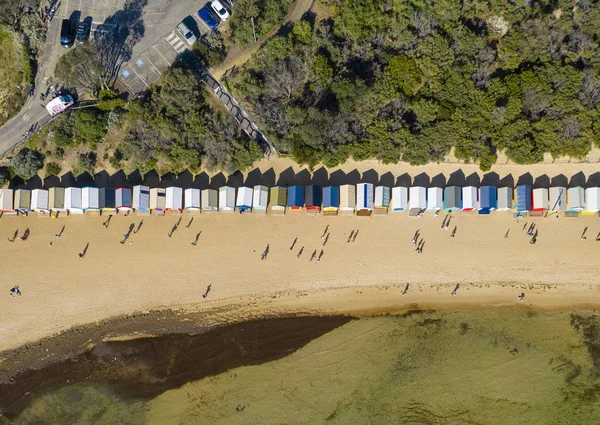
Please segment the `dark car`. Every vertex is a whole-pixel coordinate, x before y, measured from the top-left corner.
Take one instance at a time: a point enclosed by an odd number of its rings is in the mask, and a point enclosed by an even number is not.
[[[75,37],[77,29],[77,21],[69,19],[63,19],[61,28],[60,41],[62,47],[66,48],[70,48],[73,44]]]
[[[215,16],[213,14],[209,3],[202,8],[198,11],[198,15],[201,20],[207,25],[210,30],[214,30],[219,24],[219,19]]]
[[[86,42],[88,40],[90,32],[90,28],[88,24],[85,22],[81,22],[78,27],[77,31],[77,35],[76,39],[77,43],[82,44]]]

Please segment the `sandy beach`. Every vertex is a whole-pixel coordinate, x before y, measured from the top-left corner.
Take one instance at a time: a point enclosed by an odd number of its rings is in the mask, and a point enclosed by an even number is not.
[[[30,216],[0,218],[0,256],[5,293],[0,298],[0,351],[6,351],[77,326],[131,313],[173,308],[179,312],[216,312],[203,324],[230,323],[250,317],[290,313],[315,314],[343,313],[356,314],[394,313],[414,309],[510,307],[553,310],[593,309],[600,305],[600,286],[596,283],[600,270],[600,243],[593,242],[600,229],[600,221],[594,215],[571,219],[551,217],[534,219],[539,233],[537,245],[529,245],[530,238],[521,230],[526,220],[517,223],[509,212],[496,212],[489,216],[454,212],[449,231],[440,228],[445,213],[436,218],[429,210],[422,219],[409,219],[406,213],[391,213],[386,216],[362,217],[322,217],[293,212],[281,217],[253,214],[204,213],[199,215],[182,214],[181,225],[171,238],[168,233],[180,217],[167,215],[163,217],[114,216],[108,229],[102,226],[105,217],[76,216],[54,219]],[[587,177],[597,172],[597,164],[543,164],[526,169],[535,178],[546,173],[550,177],[562,174],[569,178],[582,170]],[[397,176],[406,173],[450,174],[460,168],[444,164],[416,169],[378,166],[379,176],[389,172]],[[278,176],[292,165],[290,160],[280,159],[257,164],[262,173],[272,169]],[[509,165],[496,171],[501,179],[511,172],[516,183],[524,168]],[[131,224],[137,225],[143,219],[143,228],[124,245],[119,243]],[[348,163],[341,171],[364,173],[376,164]],[[418,229],[426,243],[420,256],[410,241]],[[18,228],[20,236],[28,227],[31,233],[27,241],[8,242]],[[466,176],[477,172],[475,165],[459,166]],[[320,263],[308,260],[315,250],[324,252]],[[9,296],[11,286],[20,285],[22,296]],[[330,236],[325,247],[321,238],[327,225]],[[346,242],[352,231],[360,230],[355,242]],[[259,258],[268,244],[270,249],[266,261]],[[77,258],[88,242],[89,248],[84,259]],[[584,227],[588,227],[587,240],[579,240]],[[65,230],[60,239],[54,238],[64,224]],[[457,227],[456,238],[449,238],[453,226]],[[449,294],[460,283],[456,298]],[[197,246],[190,245],[201,231]],[[207,297],[203,297],[208,285],[212,285]],[[401,294],[409,282],[407,295]],[[516,299],[524,291],[524,301]],[[193,224],[185,227],[193,216]],[[296,257],[303,246],[301,258]]]

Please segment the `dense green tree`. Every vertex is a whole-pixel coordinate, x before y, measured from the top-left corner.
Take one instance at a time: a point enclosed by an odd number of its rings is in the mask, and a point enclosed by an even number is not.
[[[38,170],[44,165],[44,158],[42,154],[34,150],[30,150],[29,148],[23,148],[12,158],[11,165],[14,173],[25,180],[28,180],[37,174]]]

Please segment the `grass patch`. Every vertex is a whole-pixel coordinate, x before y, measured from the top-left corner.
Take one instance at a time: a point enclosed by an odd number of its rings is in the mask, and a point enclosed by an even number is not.
[[[18,37],[4,26],[0,26],[0,62],[0,125],[2,125],[12,117],[18,113],[25,101],[27,96],[28,86],[32,78],[32,71],[30,63],[30,56],[26,46],[21,44]]]

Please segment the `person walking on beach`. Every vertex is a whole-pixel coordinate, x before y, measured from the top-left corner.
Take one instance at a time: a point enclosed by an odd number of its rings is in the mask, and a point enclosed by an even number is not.
[[[324,252],[323,248],[320,252],[320,253],[317,259],[316,263],[319,263],[324,253]]]
[[[197,233],[195,240],[191,243],[192,246],[196,246],[198,242],[199,238],[201,234],[201,232]]]
[[[177,224],[175,224],[172,229],[168,234],[169,239],[171,236],[172,238],[173,233],[177,230]]]
[[[290,245],[290,250],[294,250],[293,249],[296,243],[298,238],[296,237],[293,242],[291,246]]]
[[[83,251],[80,253],[78,255],[79,258],[82,259],[84,258],[87,252],[89,246],[89,242],[88,242],[85,247]]]
[[[312,254],[309,260],[309,262],[312,262],[314,258],[315,258],[317,254],[317,250],[315,250]]]
[[[418,240],[420,230],[417,230],[414,235],[414,236],[411,241],[411,244],[414,245],[416,244],[417,238]]]
[[[446,222],[449,217],[449,214],[447,214],[444,218],[442,223],[441,225],[441,229],[444,229],[445,227]]]
[[[102,223],[104,227],[108,229],[110,222],[112,218],[112,215],[109,215],[108,219],[103,223]]]
[[[510,229],[508,229],[504,236],[504,237],[506,240],[509,236]]]
[[[262,255],[261,256],[261,260],[265,260],[267,257],[269,252],[269,248],[270,248],[269,244],[267,244],[266,248]]]
[[[203,298],[207,298],[209,291],[210,293],[211,288],[211,284],[209,284],[206,289],[205,293],[202,296]]]
[[[444,230],[448,230],[450,223],[452,217],[450,216],[449,216],[444,228]]]
[[[600,240],[600,232],[599,232],[595,240],[595,242],[599,242]]]
[[[458,290],[460,286],[461,285],[457,284],[453,291],[451,293],[452,296],[457,296],[457,290]]]
[[[327,233],[328,233],[329,225],[327,225],[324,232],[321,237],[321,239],[324,239]]]
[[[140,230],[141,229],[144,222],[143,218],[138,225],[137,230],[136,228],[133,232],[133,234],[137,234]]]
[[[347,243],[350,243],[354,234],[354,230],[352,230],[350,234],[348,240],[347,238]]]
[[[325,246],[326,245],[329,239],[330,234],[329,232],[326,236],[325,241],[324,239],[323,246]]]
[[[528,223],[526,221],[525,224],[523,226],[522,231],[525,232],[526,228]]]
[[[424,247],[425,243],[423,240],[422,243],[420,247],[417,252],[419,255],[422,254]]]
[[[12,296],[16,294],[17,295],[22,295],[20,289],[21,288],[17,285],[10,289],[10,295]]]
[[[297,259],[301,259],[300,258],[303,252],[304,248],[304,246],[302,246],[298,254],[297,255]]]
[[[30,234],[30,232],[29,228],[27,228],[24,233],[19,239],[22,241],[26,241],[28,238]]]
[[[18,229],[17,229],[14,234],[12,239],[8,238],[8,241],[12,243],[15,241],[18,236]]]
[[[402,295],[406,295],[408,291],[409,287],[409,283],[407,283],[404,290],[402,291]]]
[[[55,234],[55,236],[57,239],[61,237],[65,229],[65,226],[63,225],[59,233],[57,234]]]
[[[359,231],[358,228],[354,234],[352,241],[352,242],[356,242],[355,241],[358,235]]]
[[[519,302],[520,301],[523,301],[525,296],[524,292],[523,294],[522,292],[518,297]]]
[[[194,219],[193,217],[192,217],[188,224],[184,227],[189,228],[190,228],[191,225]]]
[[[588,227],[586,226],[583,231],[582,236],[581,234],[580,240],[585,240],[588,238],[585,236],[588,229]]]
[[[457,230],[457,226],[455,225],[453,230],[450,236],[452,238],[454,238],[456,234]]]

